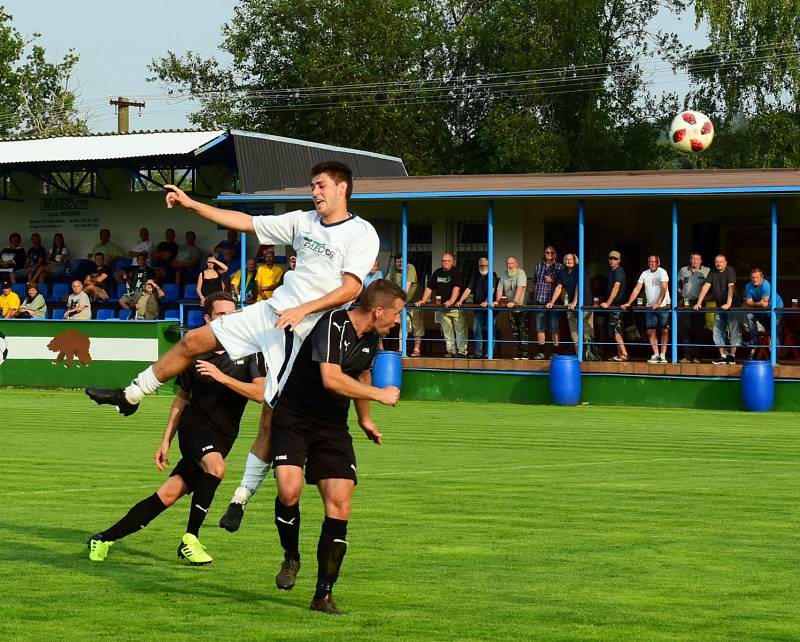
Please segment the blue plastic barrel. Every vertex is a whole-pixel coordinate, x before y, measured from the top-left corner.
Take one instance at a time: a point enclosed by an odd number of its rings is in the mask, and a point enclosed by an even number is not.
[[[398,351],[388,351],[385,350],[377,352],[373,361],[372,372],[372,385],[383,388],[389,386],[401,387],[402,377],[402,370],[401,353]]]
[[[550,362],[550,387],[553,404],[567,406],[577,405],[580,401],[581,391],[581,377],[580,364],[576,355],[555,355]]]
[[[741,391],[743,404],[746,410],[756,412],[772,411],[774,399],[774,378],[772,366],[769,361],[762,360],[760,361],[745,361],[742,368]]]

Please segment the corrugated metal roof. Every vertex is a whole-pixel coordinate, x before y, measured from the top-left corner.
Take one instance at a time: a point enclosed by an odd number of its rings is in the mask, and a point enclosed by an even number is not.
[[[787,193],[800,193],[800,169],[737,169],[733,170],[695,170],[604,172],[560,174],[477,175],[426,176],[363,178],[355,181],[353,198],[359,200],[390,200],[450,198],[533,197],[634,196],[693,196],[745,193],[778,194]],[[309,199],[308,187],[263,191],[239,195],[226,194],[219,196],[219,200],[257,200],[278,202]]]
[[[0,141],[0,165],[20,165],[36,163],[71,162],[185,155],[193,152],[227,136],[224,130],[212,131],[172,131],[98,135],[53,137],[49,138]]]

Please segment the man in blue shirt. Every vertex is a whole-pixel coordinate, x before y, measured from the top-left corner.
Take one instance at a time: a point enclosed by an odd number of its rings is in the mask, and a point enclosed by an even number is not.
[[[612,306],[619,306],[625,302],[626,282],[626,274],[620,263],[622,257],[618,251],[614,250],[609,252],[608,259],[609,264],[607,298],[599,304],[603,309]],[[613,337],[617,345],[617,355],[610,357],[612,361],[624,362],[630,360],[624,343],[622,323],[622,312],[619,310],[609,311],[608,328],[609,337]]]
[[[751,350],[748,358],[753,359],[758,345],[758,323],[760,322],[765,328],[769,328],[770,320],[769,316],[771,289],[770,283],[764,278],[762,269],[756,267],[751,270],[751,281],[745,285],[745,305],[764,312],[751,312],[746,315],[747,324],[750,334],[750,342]],[[777,313],[776,323],[777,345],[781,343],[782,339],[781,335],[782,315]],[[775,292],[775,308],[782,308],[784,304],[781,297]]]

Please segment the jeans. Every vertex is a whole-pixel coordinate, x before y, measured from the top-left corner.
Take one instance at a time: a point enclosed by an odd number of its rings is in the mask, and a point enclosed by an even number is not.
[[[746,313],[746,321],[750,335],[750,346],[755,348],[759,346],[758,337],[758,321],[763,325],[768,334],[770,331],[770,315],[767,313]],[[782,314],[776,312],[776,325],[777,345],[782,345]]]
[[[474,352],[476,356],[483,356],[484,335],[487,334],[488,322],[488,312],[484,311],[476,310],[474,316],[472,325],[473,339],[475,345]],[[496,352],[496,340],[493,344],[494,351]],[[496,336],[496,322],[494,335]]]
[[[716,346],[722,348],[729,346],[734,348],[741,345],[742,325],[742,314],[735,312],[717,312],[714,317],[713,328],[713,339]],[[726,329],[728,335],[729,343],[726,344],[725,339]]]

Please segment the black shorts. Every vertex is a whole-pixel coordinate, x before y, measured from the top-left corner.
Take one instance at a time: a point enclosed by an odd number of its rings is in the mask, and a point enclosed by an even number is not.
[[[342,423],[334,423],[288,411],[279,405],[272,417],[271,447],[273,466],[292,465],[305,468],[305,479],[307,484],[315,484],[324,478],[349,479],[357,484],[355,455],[347,425]]]
[[[178,430],[179,445],[182,458],[171,472],[169,476],[180,475],[191,493],[204,472],[197,462],[210,452],[219,452],[224,459],[227,455],[231,447],[225,443],[216,432],[204,427],[193,426],[188,428],[182,428]]]

